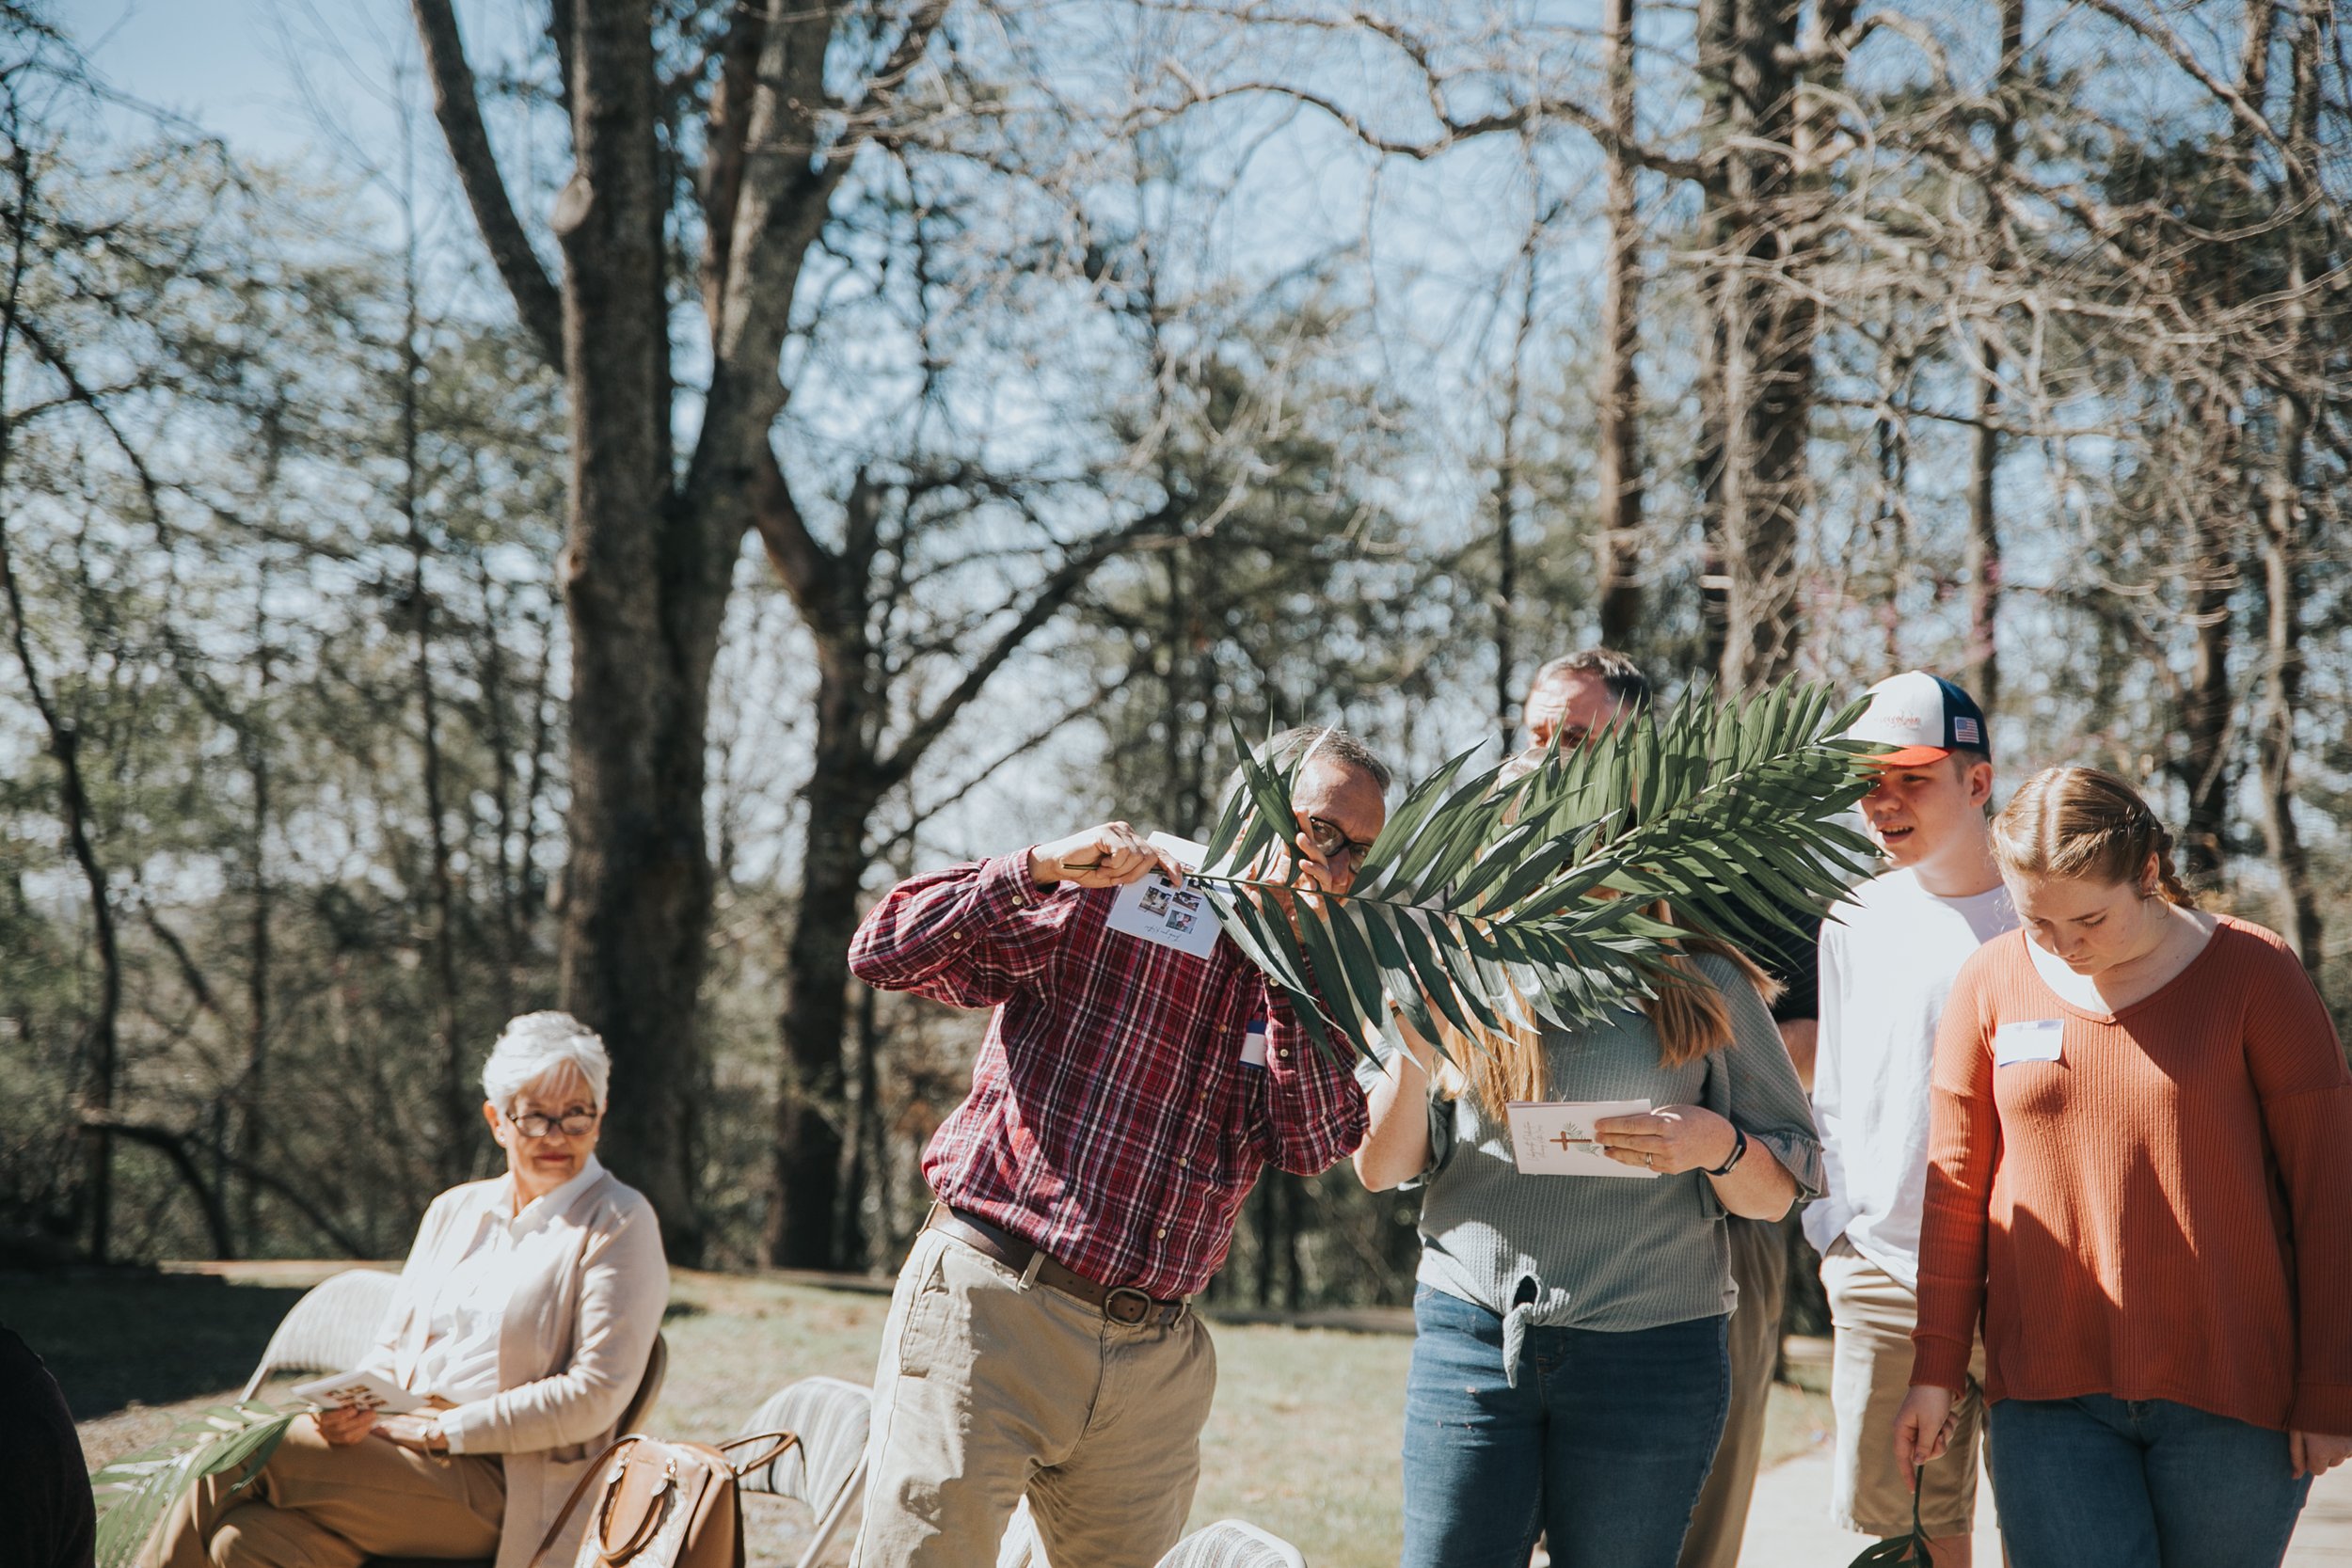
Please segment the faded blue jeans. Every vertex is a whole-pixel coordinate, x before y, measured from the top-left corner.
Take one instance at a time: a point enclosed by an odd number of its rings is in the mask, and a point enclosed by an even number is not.
[[[2310,1488],[2310,1478],[2292,1478],[2288,1435],[2166,1400],[2122,1402],[2105,1394],[2060,1401],[2003,1400],[1991,1405],[1987,1456],[2003,1542],[2013,1568],[2272,1568],[2280,1562]]]
[[[1708,1317],[1628,1333],[1540,1327],[1528,1330],[1517,1388],[1505,1383],[1501,1317],[1478,1306],[1424,1286],[1417,1290],[1404,1449],[1404,1568],[1525,1568],[1539,1531],[1548,1532],[1551,1561],[1560,1568],[1673,1568],[1719,1439],[1730,1394],[1725,1317]]]

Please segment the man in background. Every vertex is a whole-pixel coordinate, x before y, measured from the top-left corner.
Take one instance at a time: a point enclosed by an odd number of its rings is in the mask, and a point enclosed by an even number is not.
[[[1725,1424],[1708,1480],[1695,1507],[1677,1568],[1736,1568],[1760,1457],[1767,1403],[1778,1366],[1788,1276],[1789,1235],[1785,1223],[1733,1218],[1727,1218],[1732,1275],[1739,1293],[1728,1330],[1732,1388]],[[1592,648],[1549,660],[1532,678],[1521,709],[1533,752],[1557,740],[1563,752],[1587,744],[1622,721],[1636,716],[1651,700],[1651,685],[1636,662],[1613,649]],[[1810,942],[1775,931],[1772,942],[1752,955],[1787,988],[1772,1011],[1803,1083],[1811,1087],[1817,1011],[1816,967]],[[1815,931],[1820,926],[1818,911],[1804,911]]]

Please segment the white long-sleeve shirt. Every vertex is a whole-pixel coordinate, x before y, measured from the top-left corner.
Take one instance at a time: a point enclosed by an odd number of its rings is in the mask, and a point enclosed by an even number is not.
[[[456,1259],[431,1287],[425,1340],[408,1386],[418,1394],[437,1395],[455,1405],[489,1398],[501,1391],[500,1353],[503,1318],[518,1279],[539,1263],[527,1254],[545,1235],[552,1245],[564,1244],[551,1231],[551,1221],[604,1176],[604,1168],[592,1153],[580,1173],[516,1212],[483,1212],[475,1217],[470,1234],[452,1238],[458,1243]]]
[[[1827,1196],[1806,1207],[1803,1222],[1807,1238],[1823,1256],[1842,1234],[1856,1250],[1915,1291],[1928,1156],[1931,1073],[1938,1022],[1958,970],[1981,944],[2019,924],[2005,888],[1954,899],[1928,893],[1910,870],[1894,870],[1854,888],[1822,926],[1820,949],[1820,1024],[1813,1105],[1822,1146]]]

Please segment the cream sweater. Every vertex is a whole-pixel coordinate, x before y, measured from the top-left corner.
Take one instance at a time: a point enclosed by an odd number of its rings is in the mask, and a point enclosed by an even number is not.
[[[503,1455],[507,1504],[496,1568],[523,1568],[584,1468],[617,1436],[616,1425],[642,1378],[666,1307],[669,1280],[656,1214],[644,1196],[601,1170],[556,1214],[517,1242],[512,1259],[513,1286],[500,1327],[498,1394],[444,1411],[439,1421],[457,1451]],[[512,1178],[502,1177],[453,1188],[436,1199],[425,1214],[368,1367],[408,1386],[425,1344],[436,1283],[453,1266],[485,1224],[508,1222],[514,1215]],[[549,1561],[568,1560],[586,1515],[579,1512]]]

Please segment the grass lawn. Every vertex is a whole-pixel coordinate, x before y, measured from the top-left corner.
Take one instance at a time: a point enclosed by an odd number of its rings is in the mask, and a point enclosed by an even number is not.
[[[1382,1568],[1395,1561],[1403,1389],[1410,1341],[1403,1336],[1224,1323],[1215,1330],[1221,1372],[1192,1523],[1244,1517],[1293,1541],[1317,1568]],[[282,1313],[326,1269],[250,1265],[228,1279],[208,1275],[0,1275],[0,1317],[43,1354],[66,1389],[92,1465],[153,1439],[183,1410],[213,1402],[241,1385]],[[769,1392],[796,1377],[822,1373],[869,1380],[886,1297],[745,1276],[678,1272],[667,1327],[672,1367],[651,1426],[665,1434],[706,1440],[732,1435]],[[1771,1410],[1765,1455],[1768,1465],[1819,1443],[1830,1421],[1823,1394],[1782,1386]],[[796,1562],[809,1520],[804,1510],[771,1498],[748,1498],[750,1560],[758,1566]],[[846,1561],[846,1539],[829,1555]]]

